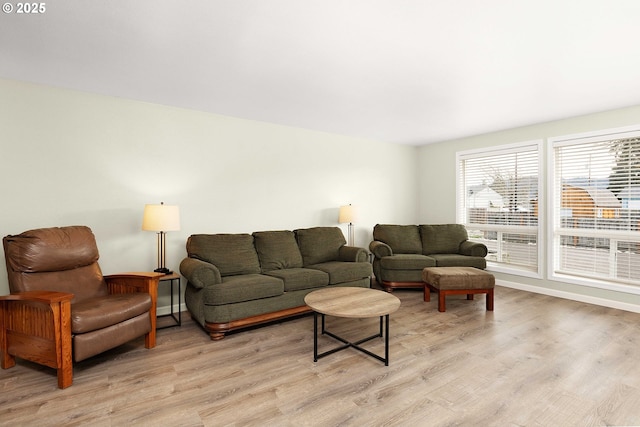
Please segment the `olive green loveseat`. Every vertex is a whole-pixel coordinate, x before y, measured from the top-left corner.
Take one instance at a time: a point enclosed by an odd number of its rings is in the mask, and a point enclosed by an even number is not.
[[[249,234],[194,234],[188,238],[186,246],[188,256],[180,263],[180,271],[187,280],[185,301],[193,319],[200,323],[213,340],[221,339],[230,331],[310,312],[310,308],[304,302],[304,297],[313,290],[333,286],[346,286],[369,287],[372,270],[366,249],[347,246],[341,230],[337,227],[315,227],[290,231],[262,231]]]
[[[470,241],[465,227],[460,224],[438,224],[408,225],[377,224],[373,231],[373,240],[368,247],[374,256],[373,265],[374,275],[379,284],[389,292],[396,288],[423,288],[422,271],[425,267],[475,267],[481,269],[486,269],[486,262],[487,248],[484,244]]]

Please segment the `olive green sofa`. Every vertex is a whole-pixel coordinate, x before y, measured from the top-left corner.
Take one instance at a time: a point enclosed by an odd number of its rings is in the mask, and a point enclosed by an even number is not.
[[[484,244],[470,241],[465,227],[460,224],[439,224],[405,225],[377,224],[373,231],[373,240],[368,247],[374,256],[373,261],[374,276],[380,285],[390,292],[395,288],[422,288],[424,284],[422,280],[422,270],[426,267],[475,267],[481,269],[486,269],[486,262],[487,248]]]
[[[180,263],[180,271],[187,280],[185,292],[185,303],[193,319],[202,325],[214,341],[222,339],[227,332],[306,313],[312,311],[304,302],[304,297],[313,290],[334,286],[346,286],[369,287],[372,270],[366,249],[347,246],[341,230],[337,227],[316,227],[307,229],[255,232],[251,234],[194,234],[187,239],[186,247],[188,256]]]

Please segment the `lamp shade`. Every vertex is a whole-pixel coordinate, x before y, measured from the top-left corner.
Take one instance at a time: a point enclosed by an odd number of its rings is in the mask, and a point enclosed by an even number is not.
[[[354,220],[355,214],[354,209],[352,205],[344,205],[346,206],[341,206],[339,210],[339,217],[338,222],[341,223],[352,223]]]
[[[174,205],[166,205],[162,204],[149,204],[145,205],[142,226],[142,230],[151,231],[176,231],[180,230],[180,224],[179,207]]]

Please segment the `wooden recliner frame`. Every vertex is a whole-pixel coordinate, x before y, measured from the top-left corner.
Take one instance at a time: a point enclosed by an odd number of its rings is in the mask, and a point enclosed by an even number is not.
[[[56,369],[59,389],[69,387],[73,381],[73,369],[71,319],[71,302],[73,294],[60,292],[44,291],[27,291],[0,297],[0,366],[5,369],[15,366],[15,357],[24,359]],[[159,273],[126,273],[104,276],[110,294],[145,292],[151,296],[152,306],[149,312],[151,324],[151,331],[145,335],[145,348],[153,348],[156,344],[156,317],[158,280],[163,275]]]

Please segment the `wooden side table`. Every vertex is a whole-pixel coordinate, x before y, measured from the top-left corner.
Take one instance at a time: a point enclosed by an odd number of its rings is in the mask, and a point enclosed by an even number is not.
[[[171,297],[170,302],[170,314],[157,316],[157,318],[166,318],[171,317],[173,321],[171,322],[162,322],[163,326],[157,326],[156,329],[162,329],[175,326],[181,326],[181,278],[180,274],[174,273],[170,273],[159,278],[159,285],[169,282],[170,286],[170,293]],[[178,309],[177,313],[174,313],[174,283],[177,283],[177,293]]]

